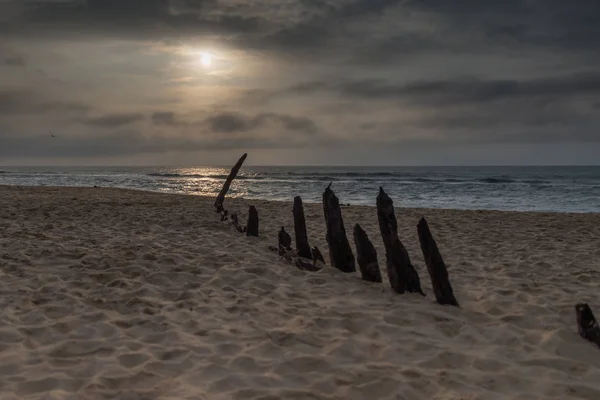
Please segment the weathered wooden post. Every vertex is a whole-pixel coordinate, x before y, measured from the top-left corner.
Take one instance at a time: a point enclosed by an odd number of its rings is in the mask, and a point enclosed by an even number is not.
[[[291,246],[292,240],[290,235],[286,232],[284,227],[282,225],[281,229],[278,234],[278,251],[279,255],[284,255],[286,252],[291,251]]]
[[[377,257],[377,253],[375,248],[369,239],[366,233],[359,224],[356,224],[354,228],[354,239],[357,250],[357,259],[363,280],[374,282],[382,282],[382,280]]]
[[[249,214],[247,223],[246,232],[247,236],[253,236],[258,237],[259,235],[259,219],[257,210],[254,206],[250,206],[249,209]]]
[[[221,213],[224,209],[223,204],[225,197],[230,187],[231,183],[236,176],[243,163],[247,157],[247,153],[244,153],[238,161],[231,170],[222,188],[215,201],[214,205],[216,208],[217,213]]]
[[[579,335],[583,338],[595,344],[600,347],[600,328],[591,309],[588,304],[584,303],[580,303],[575,306],[577,321]]]
[[[325,220],[327,229],[326,238],[328,245],[331,265],[346,273],[356,272],[355,262],[355,258],[347,238],[340,207],[339,200],[331,189],[331,183],[326,189],[323,195],[323,203]]]
[[[453,292],[453,289],[450,283],[447,268],[440,253],[436,243],[431,233],[427,222],[425,218],[421,218],[417,227],[420,244],[431,280],[436,299],[439,304],[459,306]]]
[[[425,295],[421,288],[420,281],[418,274],[411,262],[407,251],[399,239],[397,229],[397,222],[394,211],[393,202],[385,192],[381,186],[377,199],[377,211],[380,230],[386,251],[386,267],[389,280],[392,287],[395,291],[402,294],[406,291],[411,292],[417,292]]]
[[[294,199],[293,211],[294,223],[294,228],[296,244],[296,248],[298,253],[298,256],[309,259],[312,258],[311,249],[308,240],[305,217],[302,200],[300,196],[296,196]]]

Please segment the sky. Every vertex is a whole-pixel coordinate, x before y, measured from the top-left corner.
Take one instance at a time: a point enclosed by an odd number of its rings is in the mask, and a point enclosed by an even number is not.
[[[246,151],[251,165],[461,165],[600,164],[600,0],[91,0],[0,0],[0,165],[228,165]]]

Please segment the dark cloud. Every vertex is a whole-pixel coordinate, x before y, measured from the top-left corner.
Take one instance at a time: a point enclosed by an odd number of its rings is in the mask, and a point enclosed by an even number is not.
[[[9,0],[4,6],[18,9],[13,18],[5,22],[5,29],[9,34],[24,35],[33,35],[45,32],[50,38],[54,35],[75,40],[82,37],[74,35],[125,37],[132,39],[152,39],[187,36],[200,34],[211,35],[247,33],[261,30],[262,18],[233,14],[217,10],[215,0],[195,1],[163,0],[66,0],[62,1],[42,0],[21,2],[21,0]]]
[[[597,59],[594,49],[600,37],[600,2],[593,0],[570,2],[559,0],[456,1],[434,0],[302,0],[288,7],[288,15],[270,2],[230,3],[213,0],[186,1],[180,0],[39,0],[35,1],[7,0],[2,7],[12,10],[4,24],[7,34],[43,34],[49,37],[55,34],[74,39],[86,35],[115,36],[141,39],[178,38],[198,36],[226,36],[228,42],[243,48],[271,50],[279,54],[314,55],[356,62],[380,62],[409,57],[413,54],[455,52],[531,51],[535,49],[560,49],[571,55],[582,52]]]
[[[4,58],[4,64],[10,66],[15,66],[22,67],[26,65],[26,62],[24,57],[20,56],[11,56]]]
[[[122,114],[110,114],[98,117],[93,117],[84,119],[80,119],[79,122],[85,125],[102,128],[116,128],[131,124],[140,121],[144,119],[143,115],[139,113],[124,113]]]
[[[4,90],[0,89],[0,115],[27,115],[55,113],[62,114],[79,114],[87,112],[91,107],[81,102],[73,102],[57,100],[45,100],[33,92],[22,90]]]
[[[206,122],[211,131],[218,133],[229,133],[247,131],[255,128],[258,126],[253,119],[244,116],[240,114],[228,113],[222,113],[209,117]]]
[[[175,113],[166,111],[162,111],[160,112],[155,112],[151,115],[151,119],[153,124],[159,126],[176,126],[180,124],[176,119]]]
[[[500,80],[486,80],[474,78],[466,78],[447,80],[414,82],[401,85],[378,79],[363,80],[343,83],[333,88],[338,91],[341,95],[373,100],[388,99],[399,99],[414,103],[427,103],[439,105],[462,103],[478,103],[520,98],[546,98],[550,100],[563,100],[567,97],[574,96],[591,96],[596,98],[600,97],[600,74],[578,74],[527,80],[504,79]]]
[[[271,99],[283,96],[313,95],[317,93],[332,93],[345,98],[374,101],[402,101],[410,103],[433,104],[437,106],[452,105],[459,103],[481,103],[524,98],[544,98],[550,101],[561,101],[571,98],[599,100],[600,96],[600,73],[581,73],[534,79],[484,79],[473,77],[467,77],[443,80],[417,81],[402,83],[381,79],[373,79],[330,81],[310,81],[294,85],[279,91],[265,92],[250,92],[246,95],[260,99]]]
[[[205,122],[210,131],[217,133],[223,133],[227,134],[232,133],[252,131],[267,124],[272,123],[279,125],[286,130],[292,132],[299,132],[307,134],[313,134],[317,132],[318,128],[314,121],[308,118],[277,114],[275,113],[264,113],[253,116],[247,116],[239,113],[223,112],[208,117]]]

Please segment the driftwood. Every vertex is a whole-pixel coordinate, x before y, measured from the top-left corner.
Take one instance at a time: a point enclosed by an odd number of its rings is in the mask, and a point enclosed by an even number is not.
[[[377,253],[375,248],[369,239],[366,233],[359,224],[356,224],[354,228],[354,239],[357,251],[357,259],[363,280],[374,282],[382,282],[382,280],[377,257]]]
[[[215,201],[214,205],[218,214],[224,211],[223,205],[225,197],[233,180],[236,176],[247,156],[246,152],[238,161],[231,170],[222,188]]]
[[[279,255],[282,255],[291,250],[291,246],[292,240],[290,235],[286,232],[284,227],[282,225],[281,229],[278,234],[278,251]]]
[[[287,250],[280,244],[279,247],[273,246],[269,246],[269,249],[274,252],[277,252],[281,257],[281,259],[293,265],[302,270],[311,272],[318,271],[324,267],[325,265],[321,260],[317,259],[311,259],[298,256],[297,251],[293,249]]]
[[[249,214],[247,222],[246,232],[247,236],[253,236],[258,237],[259,235],[259,221],[257,209],[256,210],[255,206],[250,206],[249,209]]]
[[[583,338],[589,341],[594,343],[600,347],[600,328],[589,305],[585,303],[580,303],[575,306],[577,321],[579,335]]]
[[[316,264],[318,262],[325,264],[325,261],[323,256],[317,246],[315,246],[311,249],[311,253],[313,261]]]
[[[238,232],[242,233],[246,232],[246,227],[240,226],[239,223],[238,217],[236,213],[235,213],[231,215],[231,218],[232,224]]]
[[[386,250],[386,263],[388,278],[393,289],[397,292],[402,294],[406,291],[411,292],[417,292],[425,295],[421,288],[420,281],[418,274],[411,262],[407,251],[398,237],[397,222],[394,211],[393,202],[385,192],[381,186],[377,199],[377,211],[380,230]]]
[[[309,245],[306,227],[305,217],[302,200],[300,196],[296,196],[294,199],[293,211],[294,223],[294,228],[296,244],[296,248],[299,256],[306,258],[312,258],[311,249]]]
[[[228,218],[228,212],[227,210],[223,210],[223,212],[221,216],[221,221],[226,221]]]
[[[326,238],[328,245],[331,265],[346,273],[356,272],[355,262],[355,258],[347,238],[340,207],[339,200],[331,189],[331,183],[326,189],[323,195],[323,203],[325,220],[327,229]]]
[[[307,258],[301,257],[294,257],[294,262],[297,267],[302,270],[314,272],[319,270],[322,269],[323,265],[321,264],[316,263],[312,260]]]
[[[419,240],[423,254],[431,280],[436,299],[439,304],[448,305],[459,306],[459,305],[453,293],[453,289],[450,283],[446,266],[440,253],[436,243],[431,233],[427,221],[422,217],[417,226]]]

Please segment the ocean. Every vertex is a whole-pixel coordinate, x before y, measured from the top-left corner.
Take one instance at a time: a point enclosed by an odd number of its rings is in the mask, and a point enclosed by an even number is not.
[[[600,167],[556,167],[243,167],[230,190],[230,195],[258,199],[291,201],[298,194],[307,202],[320,202],[325,187],[330,183],[343,204],[374,205],[379,186],[383,187],[398,207],[505,210],[521,211],[600,212]],[[0,172],[0,185],[67,186],[92,186],[128,188],[162,192],[212,196],[218,193],[231,167],[168,168],[164,167],[1,167]]]

